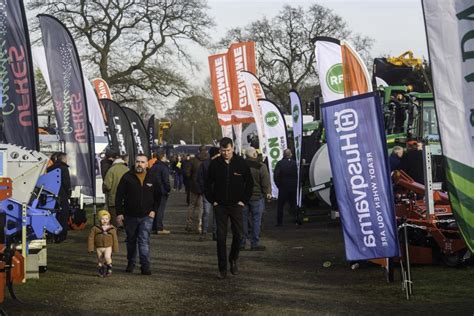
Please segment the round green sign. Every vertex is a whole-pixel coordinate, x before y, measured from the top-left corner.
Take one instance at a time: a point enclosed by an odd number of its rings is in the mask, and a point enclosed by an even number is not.
[[[296,103],[293,107],[292,115],[293,121],[295,124],[298,121],[300,113],[299,112],[299,108],[297,104]]]
[[[272,110],[265,115],[265,122],[268,126],[273,127],[277,125],[279,120],[278,114]]]
[[[342,65],[341,63],[332,66],[328,71],[326,75],[326,82],[329,89],[335,93],[339,94],[343,94],[344,92],[343,74]]]

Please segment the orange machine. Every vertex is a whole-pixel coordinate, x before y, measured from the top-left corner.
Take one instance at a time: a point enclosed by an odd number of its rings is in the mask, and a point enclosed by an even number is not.
[[[434,209],[434,214],[429,214],[425,202],[423,198],[425,194],[425,186],[416,182],[403,171],[398,170],[393,173],[392,179],[395,185],[395,209],[398,222],[404,222],[408,224],[408,250],[411,262],[421,264],[432,264],[440,259],[449,266],[455,266],[462,262],[463,257],[466,253],[467,249],[466,245],[459,231],[453,215],[447,194],[440,191],[433,191]]]

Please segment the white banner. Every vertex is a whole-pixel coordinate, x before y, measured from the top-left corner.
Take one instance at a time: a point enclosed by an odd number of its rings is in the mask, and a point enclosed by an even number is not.
[[[277,162],[283,158],[283,152],[287,147],[287,143],[286,124],[282,114],[277,106],[269,100],[261,99],[259,102],[261,108],[264,121],[264,131],[267,136],[268,143],[268,158],[269,170],[272,188],[272,197],[277,198],[278,196],[278,189],[274,183],[273,174]]]
[[[344,97],[344,84],[343,79],[342,56],[340,44],[338,40],[331,38],[322,37],[316,38],[315,47],[315,51],[320,84],[322,92],[324,103],[340,99]]]
[[[221,126],[222,135],[223,139],[225,137],[229,137],[227,138],[233,139],[232,125],[223,125],[225,126]]]
[[[242,154],[242,123],[237,123],[239,124],[233,124],[232,126],[234,131],[235,137],[234,144],[235,152],[240,155]]]
[[[291,110],[293,125],[293,132],[294,146],[295,156],[297,167],[297,193],[296,202],[298,207],[301,207],[302,198],[300,173],[301,175],[301,157],[303,125],[301,101],[299,96],[297,92],[292,89],[289,94],[290,98]]]
[[[264,160],[267,155],[266,142],[266,138],[265,133],[263,127],[263,117],[261,108],[258,99],[265,99],[265,94],[257,77],[253,74],[242,70],[241,75],[246,87],[248,94],[248,102],[250,103],[256,126],[260,149],[262,153]]]

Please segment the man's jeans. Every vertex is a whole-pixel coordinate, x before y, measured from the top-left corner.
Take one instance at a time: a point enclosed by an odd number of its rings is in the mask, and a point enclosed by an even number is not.
[[[209,219],[211,215],[211,212],[213,212],[213,207],[211,203],[207,201],[207,200],[203,194],[203,205],[202,226],[202,232],[203,234],[207,233],[209,224]],[[216,234],[217,228],[215,215],[213,215],[213,225],[212,230],[213,234]]]
[[[190,198],[191,196],[190,204],[187,215],[186,228],[191,231],[197,232],[200,234],[202,231],[202,224],[203,202],[203,198],[202,194],[197,194],[191,191]]]
[[[243,207],[239,205],[223,206],[217,205],[219,206],[214,207],[217,224],[217,244],[218,266],[220,272],[227,271],[227,260],[226,241],[228,224],[229,218],[231,223],[232,239],[231,249],[229,255],[228,261],[235,261],[238,259],[240,247],[240,241],[242,237],[242,215]]]
[[[251,242],[251,247],[255,247],[259,245],[260,238],[260,233],[261,223],[264,207],[264,200],[263,198],[259,200],[250,200],[248,204],[244,207],[243,212],[243,237],[241,241],[241,246],[245,246],[246,242],[249,238],[249,219],[251,219],[252,227],[251,226],[252,231],[252,235],[250,240]]]
[[[135,264],[136,260],[137,252],[137,243],[138,247],[139,261],[142,269],[149,269],[150,265],[150,255],[149,251],[150,233],[153,221],[151,217],[147,216],[143,217],[135,217],[125,216],[124,220],[124,224],[127,237],[126,243],[127,249],[127,259],[129,264]]]
[[[160,203],[158,208],[157,213],[153,221],[152,230],[155,231],[163,230],[164,228],[163,222],[164,216],[164,214],[168,198],[168,195],[161,195]]]

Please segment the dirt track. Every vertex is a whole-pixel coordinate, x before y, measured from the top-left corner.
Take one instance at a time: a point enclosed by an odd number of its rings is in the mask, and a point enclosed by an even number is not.
[[[104,279],[96,277],[94,256],[87,254],[85,239],[88,231],[70,233],[70,238],[66,243],[48,245],[48,272],[41,275],[39,280],[30,280],[25,284],[16,286],[16,293],[24,303],[15,302],[7,295],[3,308],[9,315],[54,314],[60,315],[71,314],[81,315],[98,314],[243,314],[377,314],[384,312],[389,314],[416,313],[431,314],[452,313],[474,315],[474,269],[472,265],[456,269],[434,266],[414,267],[414,298],[408,302],[404,298],[398,278],[395,283],[386,284],[381,268],[366,264],[357,270],[351,271],[344,258],[341,228],[323,215],[316,216],[310,223],[297,227],[289,222],[290,216],[285,214],[287,222],[284,227],[274,227],[275,205],[267,205],[262,241],[268,250],[261,252],[243,251],[239,263],[240,275],[217,281],[217,263],[215,242],[210,240],[202,242],[198,241],[198,235],[184,234],[184,226],[186,210],[183,193],[172,193],[164,222],[173,232],[168,236],[152,235],[152,276],[141,276],[137,270],[132,276],[123,272],[126,264],[125,245],[121,242],[121,253],[114,256],[114,272],[111,277]],[[332,265],[328,268],[323,267],[324,261],[331,261]]]

